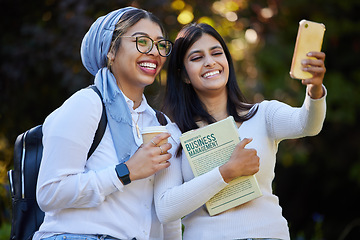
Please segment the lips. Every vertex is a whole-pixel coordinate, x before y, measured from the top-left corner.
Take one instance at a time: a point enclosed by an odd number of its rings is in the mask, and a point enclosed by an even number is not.
[[[141,70],[146,73],[149,74],[153,75],[156,74],[157,66],[157,62],[155,61],[141,61],[143,62],[139,62],[138,65],[139,65]]]
[[[157,65],[154,63],[147,62],[146,62],[139,63],[140,66],[145,68],[156,69]]]
[[[210,71],[205,73],[205,74],[202,75],[203,78],[210,78],[214,76],[219,75],[221,71],[219,70],[213,70],[215,71]]]

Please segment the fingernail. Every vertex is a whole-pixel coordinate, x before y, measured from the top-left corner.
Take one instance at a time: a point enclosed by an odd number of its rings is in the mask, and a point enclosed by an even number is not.
[[[306,60],[302,60],[301,62],[304,66],[306,64]]]
[[[312,56],[314,55],[310,52],[306,54],[308,55],[306,56]]]

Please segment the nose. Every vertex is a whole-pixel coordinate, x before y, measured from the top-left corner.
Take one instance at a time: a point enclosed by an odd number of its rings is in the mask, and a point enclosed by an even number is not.
[[[152,49],[151,48],[150,52],[147,53],[147,54],[155,56],[159,55],[159,52],[158,52],[156,44],[154,42]]]
[[[209,67],[207,68],[215,66],[216,62],[214,60],[211,56],[207,56],[205,60],[205,67]]]

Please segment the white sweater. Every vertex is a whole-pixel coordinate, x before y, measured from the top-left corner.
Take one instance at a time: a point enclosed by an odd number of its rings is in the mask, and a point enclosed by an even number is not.
[[[155,201],[156,211],[161,222],[168,222],[182,217],[185,228],[183,240],[196,239],[218,240],[254,238],[265,238],[290,239],[287,221],[282,215],[282,209],[279,204],[278,197],[272,193],[272,183],[275,175],[274,171],[279,141],[286,139],[291,139],[315,135],[320,132],[325,118],[326,106],[325,97],[315,100],[306,95],[302,108],[294,108],[277,101],[264,101],[259,104],[258,112],[249,120],[243,123],[238,130],[240,138],[254,138],[246,147],[256,149],[260,160],[260,169],[256,176],[263,195],[261,197],[215,216],[210,217],[204,206],[205,202],[227,185],[223,180],[218,168],[196,178],[195,179],[184,153],[180,159],[171,158],[171,166],[161,172],[156,176]],[[172,129],[172,136],[175,141],[171,150],[174,157],[179,142],[180,130]]]
[[[121,183],[115,171],[115,165],[119,163],[110,130],[107,128],[97,148],[88,160],[86,158],[102,113],[101,100],[92,89],[82,89],[70,97],[65,103],[46,118],[43,128],[44,151],[37,186],[37,198],[40,208],[46,212],[44,221],[39,230],[34,236],[35,240],[63,233],[96,234],[103,234],[122,239],[130,239],[135,237],[139,240],[172,240],[181,238],[180,221],[176,221],[165,225],[161,225],[155,214],[153,200],[153,192],[154,176],[134,181],[125,186]],[[159,125],[153,109],[148,105],[144,96],[142,104],[134,111],[130,105],[132,101],[128,101],[129,108],[132,114],[141,114],[140,127]],[[131,156],[142,143],[142,139],[137,138],[135,126],[131,126],[136,144],[132,145]]]

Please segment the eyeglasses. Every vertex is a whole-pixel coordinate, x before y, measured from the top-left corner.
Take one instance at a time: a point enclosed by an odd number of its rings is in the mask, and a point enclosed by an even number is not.
[[[173,45],[171,41],[162,39],[162,40],[155,41],[149,37],[147,36],[120,36],[123,37],[128,37],[135,38],[136,40],[136,47],[139,52],[145,54],[149,53],[152,49],[155,43],[155,45],[158,51],[161,56],[165,57],[169,56],[172,50],[172,45]]]

